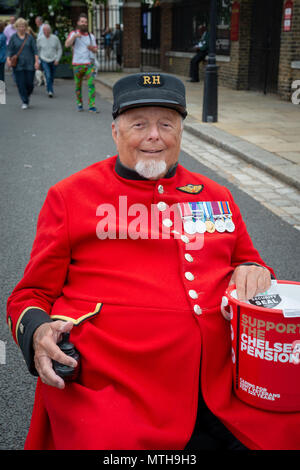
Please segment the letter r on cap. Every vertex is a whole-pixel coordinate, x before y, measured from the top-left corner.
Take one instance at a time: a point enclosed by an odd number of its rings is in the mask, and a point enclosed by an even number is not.
[[[144,79],[144,85],[149,84],[151,84],[151,77],[149,76],[145,76],[143,77]]]

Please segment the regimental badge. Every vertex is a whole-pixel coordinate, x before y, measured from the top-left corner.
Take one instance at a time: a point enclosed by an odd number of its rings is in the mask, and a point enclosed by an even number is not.
[[[175,188],[178,190],[189,194],[193,194],[197,195],[198,194],[203,190],[204,186],[200,184],[200,185],[187,184],[187,185]]]

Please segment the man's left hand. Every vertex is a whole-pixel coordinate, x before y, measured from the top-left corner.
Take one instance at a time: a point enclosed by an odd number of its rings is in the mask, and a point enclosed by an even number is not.
[[[246,301],[252,298],[256,295],[265,291],[270,288],[271,284],[271,275],[269,270],[261,266],[253,265],[239,265],[234,271],[230,281],[229,285],[234,284],[236,285],[237,293],[238,300]]]

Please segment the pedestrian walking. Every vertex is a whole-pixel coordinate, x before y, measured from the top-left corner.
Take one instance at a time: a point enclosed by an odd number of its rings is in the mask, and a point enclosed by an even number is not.
[[[95,105],[95,94],[96,94],[94,81],[95,77],[95,72],[94,55],[98,49],[97,47],[95,38],[93,34],[88,32],[88,23],[87,16],[83,13],[79,15],[77,23],[77,29],[70,32],[65,42],[65,47],[72,47],[73,53],[73,57],[72,62],[74,74],[76,99],[78,111],[83,111],[82,86],[83,79],[86,78],[88,86],[88,104],[90,112],[97,113],[98,111]]]
[[[6,35],[6,44],[8,45],[9,42],[12,35],[16,33],[15,23],[16,19],[16,17],[15,16],[11,16],[9,20],[9,24],[5,27],[4,32],[5,37]]]
[[[110,59],[112,47],[112,43],[113,39],[112,32],[111,28],[107,27],[104,32],[103,34],[104,40],[105,55],[107,60],[109,61]]]
[[[44,34],[43,29],[44,25],[43,18],[41,16],[37,16],[35,19],[35,23],[38,29],[37,34],[38,39],[40,37]]]
[[[197,51],[195,55],[191,60],[190,65],[190,82],[199,82],[199,63],[204,60],[207,54],[208,50],[208,34],[205,23],[204,25],[200,26],[199,28],[200,36],[200,40],[196,45],[194,48]]]
[[[5,72],[6,52],[6,47],[7,49],[6,42],[6,37],[4,34],[4,22],[0,21],[0,81],[5,81]]]
[[[119,66],[123,65],[122,64],[122,31],[120,25],[121,24],[116,24],[116,28],[113,37],[113,42],[115,47],[116,55],[116,59]]]
[[[6,45],[8,45],[11,37],[16,33],[15,22],[16,22],[16,18],[15,16],[11,16],[9,20],[9,22],[6,27],[5,25],[4,33],[6,37]],[[14,68],[12,68],[12,75],[14,83],[16,83],[15,73],[14,72]]]
[[[47,88],[48,97],[52,98],[54,92],[53,88],[55,69],[58,64],[60,59],[62,55],[62,47],[59,38],[55,35],[51,33],[51,28],[49,24],[45,24],[43,30],[44,34],[40,36],[37,40],[37,44],[38,54],[40,59],[41,65],[45,75]]]
[[[11,38],[8,46],[7,55],[7,62],[8,66],[13,66],[18,90],[22,103],[22,109],[27,109],[29,105],[29,100],[34,87],[34,78],[35,72],[39,67],[39,60],[37,50],[36,43],[33,37],[27,33],[28,25],[26,20],[20,17],[15,24],[17,31]]]

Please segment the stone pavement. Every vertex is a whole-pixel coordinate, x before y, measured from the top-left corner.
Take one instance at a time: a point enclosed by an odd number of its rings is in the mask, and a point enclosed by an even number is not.
[[[300,190],[300,106],[282,100],[276,95],[266,95],[256,92],[232,90],[224,87],[219,87],[218,94],[218,123],[202,123],[203,82],[197,83],[188,83],[186,77],[177,76],[186,84],[188,116],[185,122],[185,130],[206,141],[213,144],[276,177],[283,182]],[[120,78],[127,73],[121,73],[106,72],[97,74],[97,81],[110,88]]]

